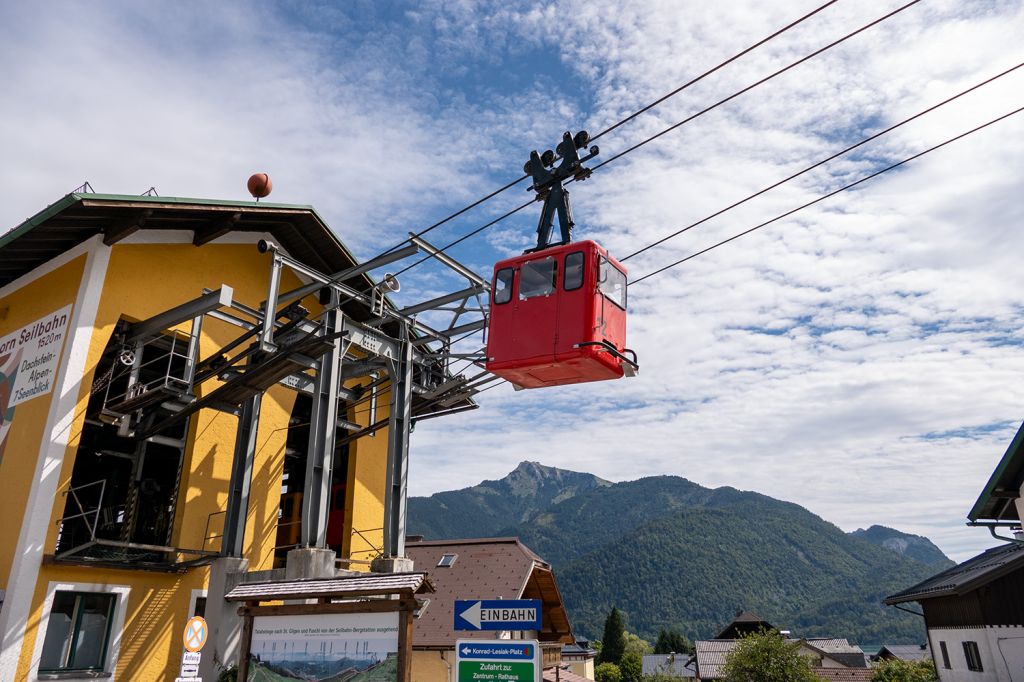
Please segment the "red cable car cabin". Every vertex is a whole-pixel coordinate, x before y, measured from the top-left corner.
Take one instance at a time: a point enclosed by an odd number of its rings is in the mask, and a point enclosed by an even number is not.
[[[488,329],[486,370],[520,387],[529,388],[605,380],[635,375],[637,368],[635,353],[625,348],[626,332],[627,277],[625,268],[608,255],[607,251],[593,241],[581,241],[561,245],[501,261],[496,264],[492,286]]]

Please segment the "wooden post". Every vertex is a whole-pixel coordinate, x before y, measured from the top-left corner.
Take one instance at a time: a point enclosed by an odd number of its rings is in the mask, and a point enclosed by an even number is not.
[[[411,682],[412,635],[414,621],[412,612],[416,601],[402,598],[399,614],[398,643],[398,659],[397,682]]]
[[[245,613],[239,649],[239,659],[237,669],[237,682],[246,682],[248,675],[248,671],[254,621],[254,618],[250,613]],[[248,602],[247,604],[250,608],[256,604],[256,602]]]

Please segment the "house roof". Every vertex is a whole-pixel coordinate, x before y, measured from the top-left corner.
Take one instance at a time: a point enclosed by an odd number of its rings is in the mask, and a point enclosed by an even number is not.
[[[851,668],[862,668],[867,667],[867,660],[863,651],[860,647],[850,644],[846,638],[807,638],[799,641],[833,660]]]
[[[996,523],[1002,525],[1019,525],[1021,520],[1014,501],[1020,496],[1020,490],[1024,480],[1024,424],[1022,424],[968,515],[969,520],[973,523]]]
[[[738,610],[734,618],[715,638],[718,639],[734,639],[744,634],[753,633],[763,629],[774,629],[773,625],[750,611],[742,610]]]
[[[593,681],[572,672],[564,667],[552,667],[543,670],[543,678],[544,682],[593,682]]]
[[[717,639],[713,640],[704,640],[695,642],[696,669],[702,679],[712,679],[721,677],[721,669],[725,664],[726,657],[740,640],[734,640]]]
[[[1024,568],[1024,544],[1010,543],[989,550],[958,565],[948,569],[903,591],[888,597],[883,602],[889,605],[954,595],[964,595],[1010,573]]]
[[[873,658],[877,659],[896,658],[907,661],[931,660],[931,655],[928,643],[920,645],[883,645],[878,652]]]
[[[83,193],[70,193],[0,237],[0,287],[10,282],[94,235],[103,234],[108,243],[113,243],[139,228],[150,230],[193,230],[195,243],[201,244],[228,232],[269,233],[293,257],[325,273],[337,272],[355,264],[356,260],[312,206],[246,201],[233,201],[208,199]]]
[[[870,668],[814,668],[813,671],[820,679],[830,681],[839,681],[870,682],[875,671]]]
[[[642,661],[642,672],[643,676],[658,674],[670,675],[675,677],[696,678],[696,672],[693,668],[685,667],[690,659],[688,655],[684,653],[675,654],[652,654],[644,655]]]
[[[226,601],[268,601],[285,599],[342,598],[354,598],[367,596],[423,594],[433,592],[433,586],[425,573],[374,574],[347,577],[296,581],[251,583],[242,583],[230,590],[224,597]]]
[[[786,638],[788,643],[799,643],[846,667],[837,670],[854,671],[868,669],[863,650],[842,638],[824,638],[806,639]],[[737,639],[714,639],[695,642],[696,655],[697,671],[702,679],[714,679],[721,676],[726,657],[741,640]],[[869,679],[856,677],[833,678],[836,679]],[[815,673],[827,668],[815,668]]]
[[[453,631],[455,599],[513,599],[528,598],[541,600],[543,629],[539,635],[542,641],[569,643],[573,641],[569,620],[550,566],[515,537],[459,540],[406,542],[406,552],[418,569],[428,571],[436,590],[427,608],[422,611],[414,626],[413,646],[429,648],[453,648],[457,639],[491,639],[495,632],[457,632]],[[440,559],[447,554],[455,554],[455,560],[448,566],[439,566]]]

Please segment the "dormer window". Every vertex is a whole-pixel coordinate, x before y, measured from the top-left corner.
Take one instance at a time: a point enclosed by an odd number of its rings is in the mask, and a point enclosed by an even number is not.
[[[451,567],[454,563],[457,558],[458,554],[444,554],[438,562],[437,567]]]

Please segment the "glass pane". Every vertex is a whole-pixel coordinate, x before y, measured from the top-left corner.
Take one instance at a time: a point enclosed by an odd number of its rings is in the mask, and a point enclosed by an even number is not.
[[[549,295],[555,291],[556,262],[553,258],[549,257],[540,260],[527,262],[521,268],[519,294],[520,301],[535,297]]]
[[[563,286],[566,291],[577,289],[581,287],[583,283],[584,267],[584,252],[575,252],[567,255],[565,259],[564,282]]]
[[[600,262],[599,281],[599,288],[604,295],[616,305],[622,309],[626,309],[626,277],[624,273],[616,268],[606,259],[602,258]]]
[[[95,594],[88,593],[80,595],[78,631],[73,654],[68,666],[75,669],[99,669],[103,667],[105,660],[108,623],[114,596],[107,594]]]
[[[54,670],[64,668],[71,641],[71,634],[76,598],[75,593],[67,592],[56,592],[49,618],[41,656],[40,665],[40,670]]]
[[[506,303],[511,300],[513,276],[514,272],[512,268],[505,268],[500,270],[496,273],[493,288],[493,298],[495,304],[501,304]]]

